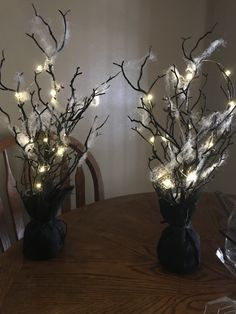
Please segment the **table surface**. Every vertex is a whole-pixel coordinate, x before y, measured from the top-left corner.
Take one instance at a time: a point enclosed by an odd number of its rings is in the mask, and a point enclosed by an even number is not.
[[[190,275],[183,276],[167,273],[158,263],[156,253],[156,247],[160,234],[164,227],[159,212],[158,199],[154,193],[146,193],[119,197],[88,205],[82,209],[72,211],[62,216],[68,225],[68,232],[64,248],[56,258],[45,261],[30,261],[22,256],[22,241],[19,242],[0,257],[0,313],[60,314],[97,313],[158,313],[162,314],[179,313],[203,313],[205,303],[223,296],[236,297],[236,281],[216,257],[215,253],[217,248],[225,242],[218,230],[225,226],[226,220],[225,212],[214,194],[204,194],[200,200],[193,218],[194,226],[201,236],[201,265],[198,271]]]

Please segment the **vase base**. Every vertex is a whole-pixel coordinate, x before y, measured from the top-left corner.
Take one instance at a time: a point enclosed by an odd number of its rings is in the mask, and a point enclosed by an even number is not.
[[[159,241],[157,248],[157,252],[159,261],[162,266],[168,271],[173,273],[182,274],[189,274],[194,272],[199,268],[200,260],[199,256],[200,246],[200,239],[197,233],[193,229],[188,227],[180,228],[175,228],[168,226],[163,232]]]
[[[48,222],[44,223],[37,221],[32,221],[27,225],[24,233],[23,246],[23,252],[24,256],[32,260],[44,260],[52,258],[56,256],[63,247],[66,234],[66,224],[61,220],[55,218]]]

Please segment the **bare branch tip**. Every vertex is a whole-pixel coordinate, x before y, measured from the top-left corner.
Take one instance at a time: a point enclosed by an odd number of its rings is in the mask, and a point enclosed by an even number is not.
[[[33,11],[34,9],[35,16],[38,16],[38,14],[35,6],[32,2]]]

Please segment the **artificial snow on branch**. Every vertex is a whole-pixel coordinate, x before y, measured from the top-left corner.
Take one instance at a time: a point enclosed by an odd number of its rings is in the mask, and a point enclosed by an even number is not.
[[[212,42],[209,47],[199,55],[195,56],[197,50],[204,39],[213,32],[214,28],[198,39],[193,48],[187,50],[185,44],[190,38],[182,38],[182,51],[186,64],[185,73],[180,73],[176,65],[172,65],[164,74],[157,75],[149,87],[145,88],[142,84],[144,69],[153,56],[150,50],[139,68],[138,80],[134,82],[129,79],[129,69],[125,61],[114,64],[120,68],[124,78],[131,87],[141,95],[138,108],[139,118],[128,117],[134,125],[133,129],[152,147],[152,154],[149,159],[150,177],[154,187],[161,197],[175,203],[179,203],[191,197],[210,181],[216,171],[223,163],[227,156],[227,149],[232,143],[232,137],[234,133],[232,126],[236,105],[233,84],[229,76],[230,72],[219,63],[209,59],[212,53],[219,47],[225,45],[224,40],[220,39]],[[205,61],[215,65],[225,83],[219,86],[226,100],[222,105],[222,111],[216,111],[209,113],[205,91],[209,76],[202,71],[202,66]],[[160,80],[165,80],[166,86],[166,93],[160,101],[157,109],[151,92]],[[161,120],[157,114],[161,107],[166,117]]]

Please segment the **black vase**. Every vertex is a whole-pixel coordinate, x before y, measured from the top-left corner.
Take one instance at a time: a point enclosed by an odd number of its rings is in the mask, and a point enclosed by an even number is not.
[[[64,244],[64,242],[66,235],[66,224],[61,220],[55,218],[46,222],[42,222],[34,220],[30,221],[26,228],[24,233],[23,248],[23,254],[28,258],[34,260],[43,260],[51,258],[56,256],[62,248]]]
[[[195,201],[191,200],[178,204],[172,204],[165,200],[160,199],[160,210],[164,220],[168,225],[163,231],[159,240],[157,248],[158,259],[162,266],[168,271],[180,274],[186,274],[194,272],[199,267],[200,261],[200,238],[196,231],[192,227],[191,220],[195,207]]]
[[[31,220],[26,227],[24,232],[23,247],[23,254],[28,258],[34,260],[43,260],[51,258],[57,255],[62,248],[63,247],[67,229],[64,222],[56,217],[58,211],[61,207],[66,196],[72,191],[73,187],[71,186],[61,189],[56,189],[46,190],[40,193],[26,193],[23,197],[23,201],[26,209],[31,219]]]

